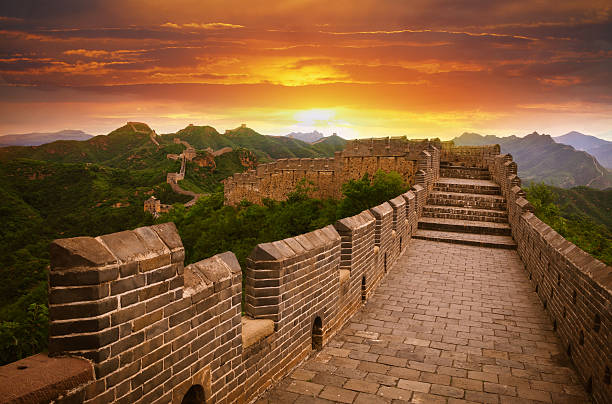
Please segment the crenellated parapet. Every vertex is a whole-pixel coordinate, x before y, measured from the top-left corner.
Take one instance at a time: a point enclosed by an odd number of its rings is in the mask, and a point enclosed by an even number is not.
[[[455,153],[453,146],[442,142],[439,147],[422,142],[428,146],[414,151],[418,180],[408,192],[365,211],[309,233],[256,246],[248,258],[246,268],[241,268],[233,253],[228,252],[185,266],[183,244],[172,222],[98,237],[80,237],[55,241],[50,248],[49,303],[50,325],[49,355],[41,354],[0,368],[0,375],[11,375],[26,366],[28,377],[40,383],[2,385],[0,402],[14,401],[69,403],[170,403],[197,402],[214,403],[251,402],[294,369],[298,363],[326,344],[369,298],[403,253],[415,233],[431,188],[443,170],[467,170],[478,176],[485,168],[499,185],[508,204],[508,216],[518,252],[566,352],[576,366],[595,403],[608,403],[610,391],[612,277],[610,268],[580,250],[534,216],[532,208],[521,189],[512,156],[495,154],[496,147],[472,148]],[[263,166],[239,176],[240,181],[270,172],[272,176],[309,167],[325,169],[339,163],[336,159],[289,159]],[[65,377],[48,378],[45,373],[61,368],[68,369]],[[378,152],[385,142],[368,145]],[[368,144],[358,141],[355,154]]]
[[[63,379],[61,386],[72,386],[70,391],[50,389],[57,402],[83,402],[178,403],[194,394],[204,397],[206,403],[227,402],[249,402],[283,377],[303,359],[324,345],[366,301],[405,248],[415,227],[418,205],[413,190],[400,197],[316,231],[283,240],[257,245],[247,260],[247,268],[241,269],[233,253],[227,252],[184,267],[184,248],[174,225],[169,223],[96,237],[80,237],[55,241],[51,246],[51,268],[49,281],[50,323],[49,356],[83,358],[79,370],[84,376],[72,382]],[[29,369],[34,378],[46,369],[41,360]],[[18,389],[15,395],[28,396],[32,391]],[[240,313],[243,300],[245,313]],[[417,193],[425,190],[417,186]]]
[[[520,187],[521,182],[517,175],[517,166],[510,154],[498,155],[490,163],[487,159],[494,180],[501,186],[502,192],[508,203],[508,213],[513,237],[518,245],[518,251],[537,294],[552,320],[554,328],[560,338],[566,354],[576,367],[588,392],[592,394],[595,403],[608,403],[612,395],[612,387],[610,383],[610,374],[612,366],[612,269],[571,243],[534,215],[533,208],[525,198],[525,193]]]
[[[361,179],[364,174],[374,175],[377,171],[398,172],[406,182],[411,185],[417,180],[418,169],[425,173],[426,188],[430,189],[439,175],[439,163],[442,144],[439,140],[408,140],[404,137],[394,138],[360,139],[348,141],[343,152],[336,152],[334,158],[322,158],[310,159],[306,158],[280,159],[271,163],[261,164],[254,169],[244,173],[237,173],[223,181],[224,185],[225,203],[233,206],[243,200],[261,204],[264,198],[284,201],[300,181],[305,180],[314,186],[309,195],[318,198],[341,198],[341,185],[347,181]]]

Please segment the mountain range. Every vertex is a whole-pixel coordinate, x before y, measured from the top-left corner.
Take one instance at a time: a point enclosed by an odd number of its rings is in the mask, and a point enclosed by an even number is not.
[[[592,136],[586,135],[576,131],[572,131],[564,135],[552,138],[558,143],[570,145],[577,150],[585,151],[592,155],[605,167],[612,168],[612,142]]]
[[[211,192],[219,189],[221,179],[254,167],[256,163],[281,158],[304,157],[332,157],[335,151],[344,149],[345,140],[336,136],[325,138],[314,145],[286,137],[264,136],[245,126],[221,133],[209,126],[189,126],[175,133],[157,135],[145,123],[130,123],[103,136],[97,136],[82,140],[60,140],[37,146],[12,146],[0,148],[0,270],[0,321],[22,321],[32,303],[44,302],[46,298],[46,268],[48,264],[48,244],[52,239],[81,236],[95,236],[153,224],[154,217],[143,211],[143,202],[153,194],[165,204],[186,203],[191,197],[175,193],[166,181],[167,173],[180,171],[181,162],[167,156],[181,154],[186,145],[174,143],[176,138],[187,142],[196,149],[196,156],[187,163],[185,179],[179,182],[181,187],[198,193]],[[231,152],[216,154],[211,151],[231,147]]]
[[[87,140],[93,137],[93,135],[88,134],[80,130],[62,130],[57,132],[40,133],[12,134],[0,136],[0,147],[13,146],[36,146],[59,140],[74,140],[78,141]]]
[[[556,142],[551,136],[535,132],[523,137],[512,136],[506,137],[499,137],[491,135],[484,136],[474,133],[465,133],[453,140],[456,145],[472,146],[490,144],[500,144],[502,153],[510,153],[518,165],[519,175],[525,183],[534,182],[544,182],[551,185],[564,188],[569,188],[577,186],[587,186],[600,189],[612,187],[612,172],[601,164],[590,154],[584,151],[578,150],[569,145]]]
[[[324,138],[324,135],[316,130],[312,131],[314,132],[293,132],[289,134],[285,135],[287,137],[300,140],[305,142],[308,143],[314,143]]]

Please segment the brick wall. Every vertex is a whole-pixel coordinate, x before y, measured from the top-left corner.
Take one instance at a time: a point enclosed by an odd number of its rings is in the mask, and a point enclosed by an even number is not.
[[[239,394],[235,387],[245,379],[240,363],[241,270],[232,253],[222,254],[183,268],[184,249],[174,226],[170,223],[92,238],[84,237],[56,241],[51,246],[49,355],[77,355],[90,359],[94,365],[96,380],[85,388],[85,403],[179,402],[192,384],[201,384],[215,402],[235,399]]]
[[[77,397],[88,403],[124,402],[129,403],[180,403],[187,392],[198,386],[209,403],[249,402],[288,373],[296,364],[331,338],[372,292],[384,274],[385,254],[388,271],[410,240],[428,194],[427,180],[402,196],[324,228],[292,238],[258,245],[250,255],[245,273],[246,317],[241,315],[242,272],[234,255],[229,252],[183,267],[184,250],[174,224],[168,223],[94,238],[86,237],[58,240],[51,245],[51,267],[49,280],[50,326],[49,356],[82,356],[93,364],[94,379],[78,379],[79,386],[67,395],[58,391],[59,403]],[[485,161],[509,202],[509,218],[520,256],[570,356],[598,404],[610,398],[611,269],[578,249],[536,218],[522,192],[515,165],[510,155],[498,155]],[[423,179],[438,177],[434,165],[423,166]],[[435,163],[436,149],[427,152]],[[242,324],[256,325],[250,329]]]
[[[303,359],[313,350],[313,328],[318,321],[322,338],[319,344],[324,344],[336,331],[334,327],[336,316],[339,288],[340,236],[331,225],[313,232],[280,241],[258,245],[247,259],[246,278],[246,315],[256,319],[264,318],[274,321],[274,335],[265,349],[269,352],[247,370],[247,395],[251,397],[259,393],[272,382],[277,381],[290,369]]]
[[[370,209],[370,211],[375,218],[375,230],[374,243],[377,248],[372,269],[367,273],[366,282],[366,296],[369,296],[380,282],[392,263],[391,256],[393,249],[393,237],[392,233],[393,225],[393,209],[389,203],[387,202]]]
[[[399,257],[405,248],[406,246],[406,234],[407,230],[406,219],[406,201],[401,195],[389,201],[389,203],[392,209],[392,232],[393,243],[389,253],[389,258],[391,262],[395,262]]]
[[[418,214],[416,206],[416,198],[415,194],[412,190],[402,194],[402,196],[406,202],[405,206],[406,212],[405,214],[406,218],[406,243],[410,240],[412,236],[416,231],[418,227]]]
[[[258,245],[250,255],[245,273],[246,317],[241,316],[242,272],[234,255],[229,252],[183,267],[184,248],[173,223],[169,223],[92,238],[86,236],[52,242],[49,298],[50,306],[49,356],[80,356],[92,362],[94,378],[72,392],[86,403],[179,403],[192,386],[200,387],[208,403],[247,401],[256,397],[285,375],[316,348],[326,343],[371,294],[385,274],[385,255],[387,272],[407,244],[409,222],[416,224],[417,197],[411,192],[319,230],[292,238]],[[247,318],[251,322],[270,322],[270,331],[258,336],[249,335],[241,326]]]
[[[367,280],[374,265],[375,251],[374,235],[375,219],[368,209],[358,215],[340,220],[334,225],[341,238],[340,280],[338,313],[336,320],[338,324],[336,328],[340,328],[360,306],[362,302],[366,297]],[[362,282],[365,276],[366,282]]]
[[[453,142],[443,142],[440,158],[441,161],[449,162],[455,165],[462,165],[468,167],[490,168],[496,156],[500,154],[500,145],[470,146],[455,146]]]
[[[529,277],[560,338],[566,354],[576,366],[579,375],[596,403],[610,403],[612,395],[612,388],[610,384],[610,372],[612,365],[612,268],[595,259],[564,238],[534,215],[532,207],[524,197],[524,192],[520,187],[520,179],[516,176],[517,166],[510,155],[498,155],[488,163],[495,181],[501,185],[503,194],[508,201],[509,219],[512,230],[512,234],[518,245],[518,252],[525,265]]]
[[[415,184],[418,163],[425,176],[426,188],[430,190],[439,175],[439,166],[441,143],[437,140],[408,140],[404,137],[396,138],[360,139],[348,141],[344,151],[335,153],[334,158],[316,159],[280,159],[272,163],[258,165],[256,169],[241,173],[237,173],[223,181],[225,204],[234,205],[245,199],[254,203],[261,203],[264,197],[283,201],[302,179],[312,182],[316,190],[310,193],[310,196],[320,198],[341,198],[341,185],[352,179],[360,179],[367,173],[373,176],[378,170],[398,172],[408,184]]]

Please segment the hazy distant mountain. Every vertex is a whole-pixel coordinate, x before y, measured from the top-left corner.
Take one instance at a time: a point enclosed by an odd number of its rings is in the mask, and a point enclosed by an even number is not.
[[[561,143],[573,146],[575,149],[585,151],[596,157],[599,162],[605,167],[612,168],[612,142],[592,136],[586,135],[576,131],[572,131],[564,135],[552,138],[558,143]]]
[[[323,138],[324,136],[323,134],[315,130],[316,131],[304,133],[302,132],[293,132],[285,136],[287,137],[300,140],[309,143],[313,143]]]
[[[520,177],[525,183],[531,181],[543,182],[565,188],[583,185],[601,189],[612,187],[612,172],[600,164],[597,159],[587,152],[576,150],[572,146],[555,142],[549,135],[541,135],[535,132],[524,137],[511,136],[507,137],[483,136],[473,133],[465,133],[461,136],[454,139],[456,145],[471,145],[500,144],[502,153],[510,153],[518,165]]]
[[[591,154],[596,157],[599,162],[604,166],[612,170],[612,142],[608,143],[588,150],[589,154]]]
[[[63,130],[58,132],[46,133],[37,133],[15,134],[0,136],[0,147],[11,146],[37,146],[59,140],[79,140],[77,141],[87,140],[93,137],[93,135],[88,134],[80,130]]]
[[[586,135],[576,131],[572,131],[561,136],[553,137],[553,138],[557,143],[561,143],[573,146],[575,149],[579,150],[588,151],[588,150],[608,143],[612,144],[611,142],[598,138],[594,136]]]

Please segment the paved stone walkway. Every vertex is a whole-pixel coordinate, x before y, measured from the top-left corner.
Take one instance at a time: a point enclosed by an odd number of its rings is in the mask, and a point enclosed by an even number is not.
[[[395,265],[367,303],[324,349],[302,364],[257,403],[261,404],[272,403],[449,403],[585,403],[589,401],[574,372],[567,363],[551,324],[528,280],[517,251],[479,247],[413,239],[406,252]]]

